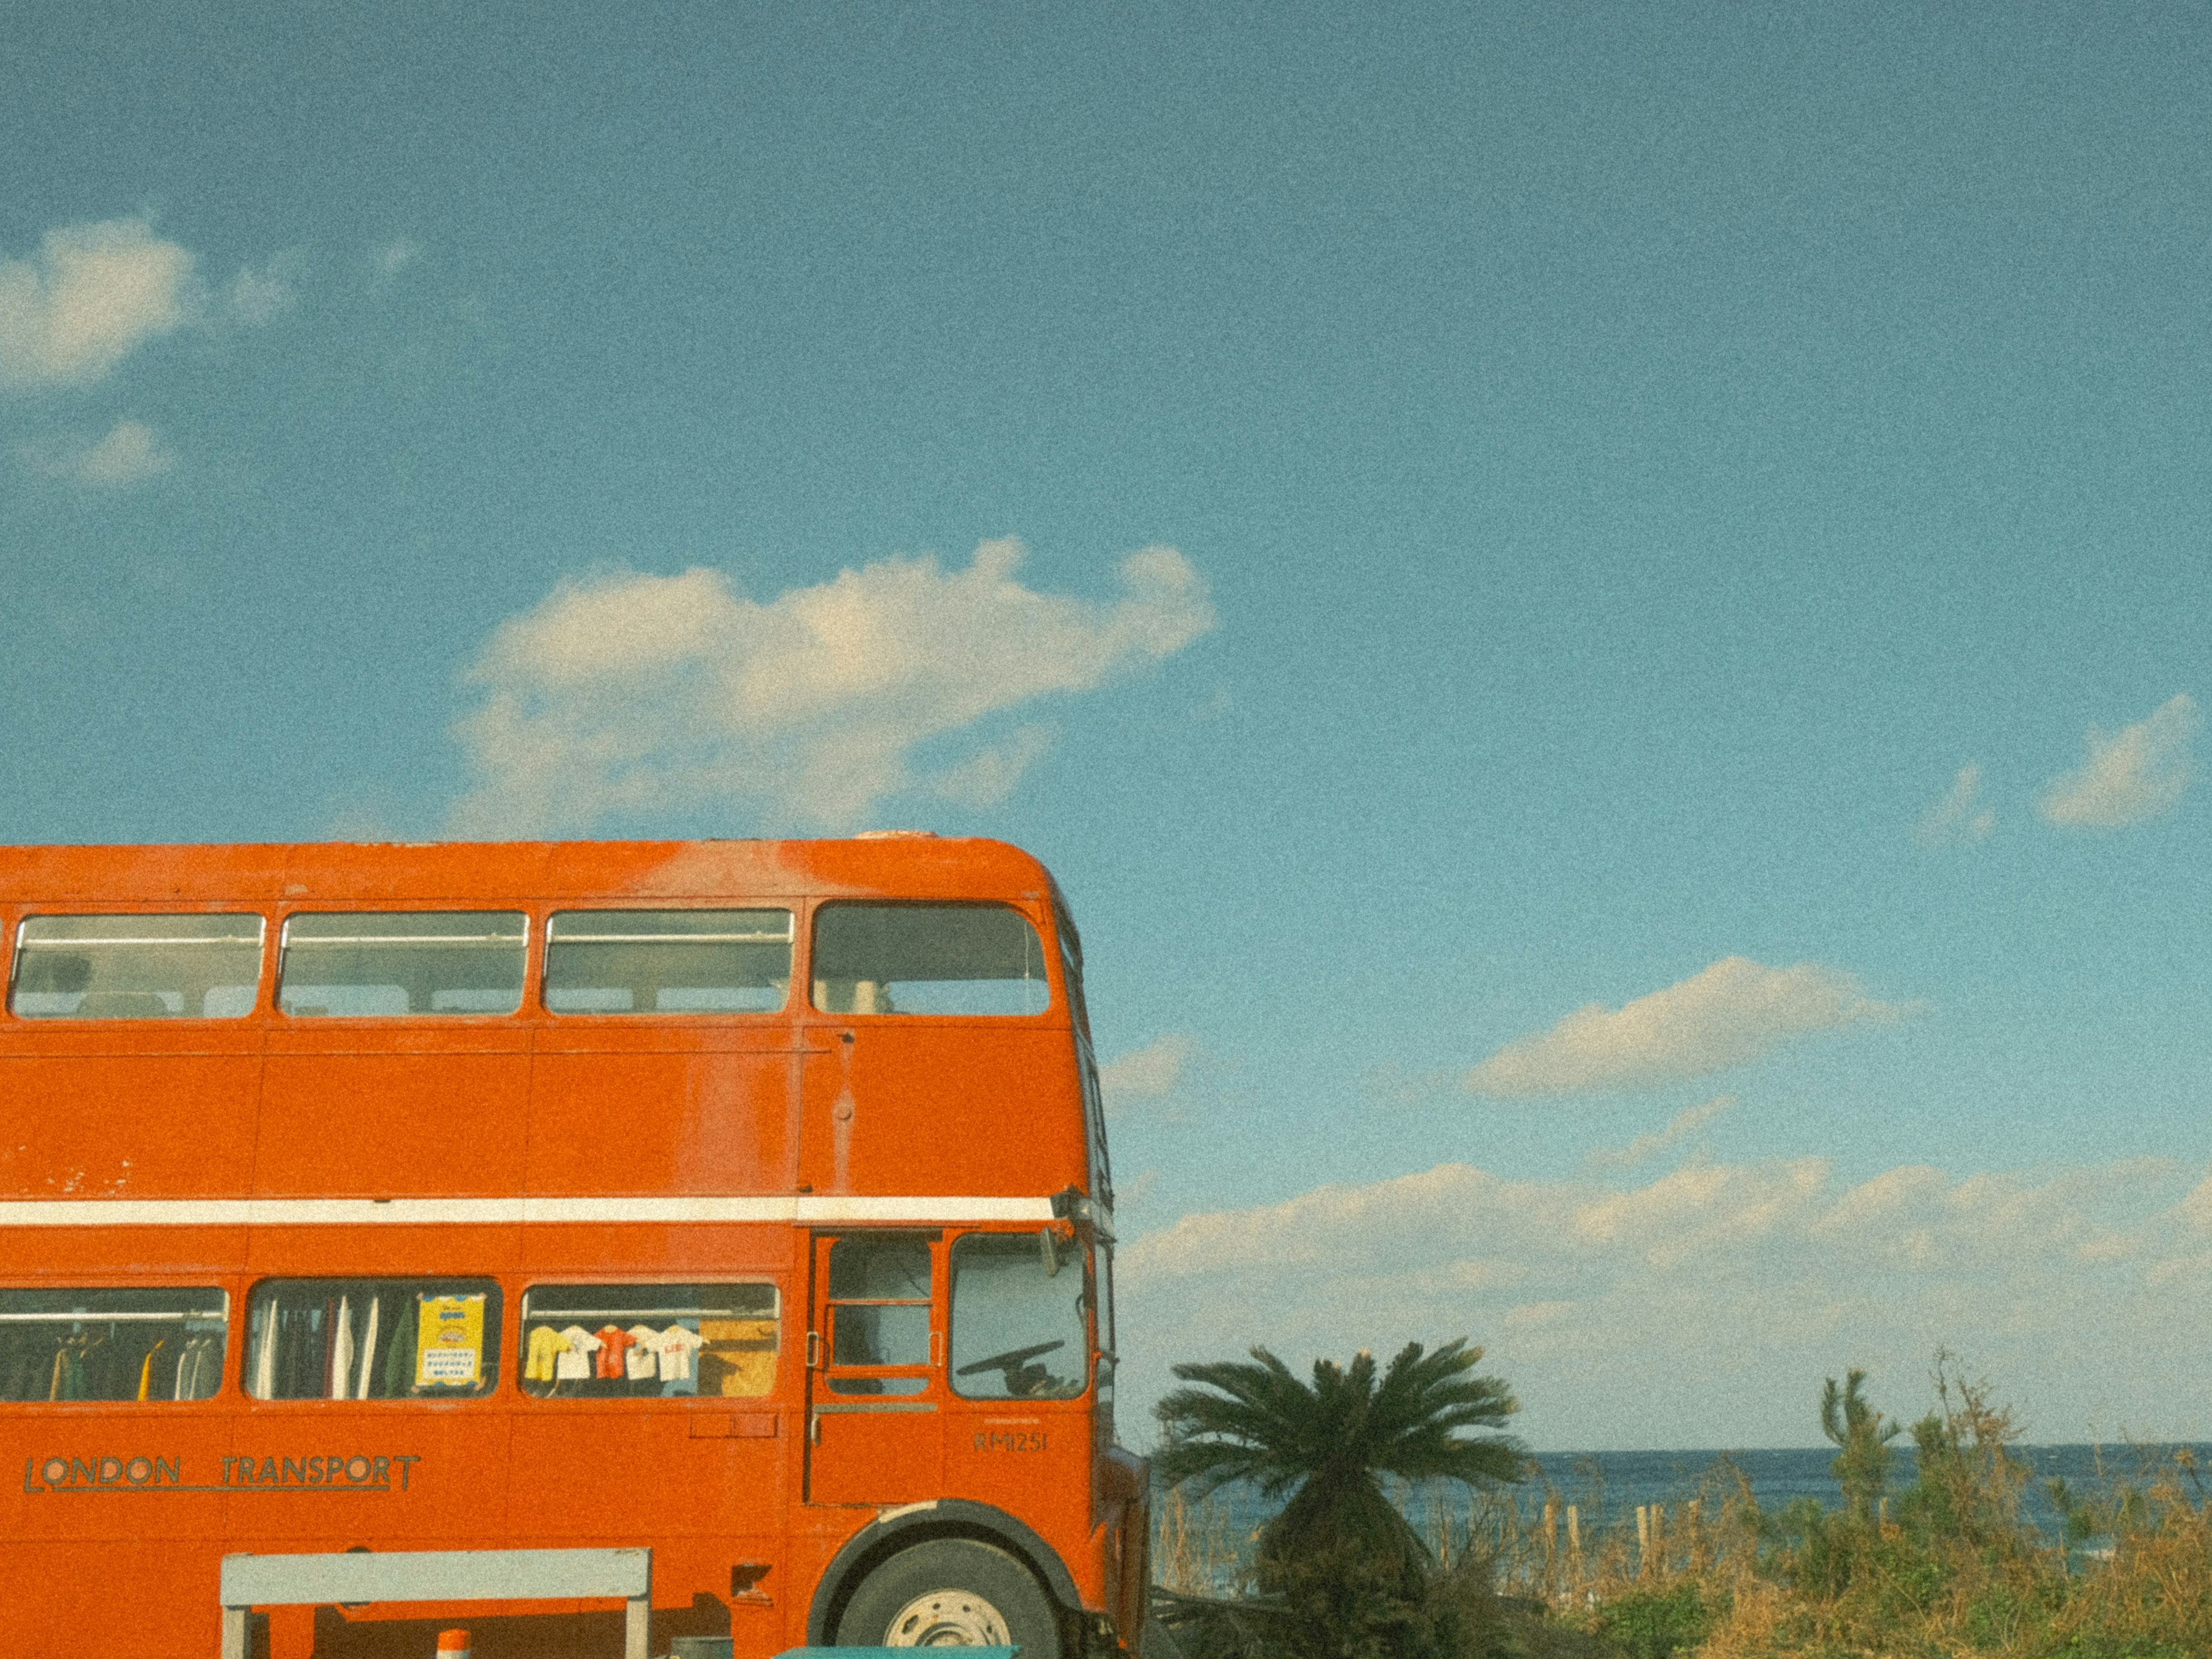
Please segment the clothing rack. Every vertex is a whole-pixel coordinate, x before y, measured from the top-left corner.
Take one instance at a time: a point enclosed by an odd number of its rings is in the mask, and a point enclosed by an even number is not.
[[[107,1323],[202,1321],[217,1324],[225,1322],[225,1314],[222,1310],[205,1311],[179,1312],[110,1312],[0,1313],[0,1322],[75,1323]]]
[[[526,1321],[532,1322],[590,1317],[634,1317],[639,1319],[682,1317],[716,1317],[738,1319],[774,1318],[774,1313],[749,1313],[725,1308],[659,1308],[642,1309],[633,1306],[625,1308],[530,1310],[524,1316]]]

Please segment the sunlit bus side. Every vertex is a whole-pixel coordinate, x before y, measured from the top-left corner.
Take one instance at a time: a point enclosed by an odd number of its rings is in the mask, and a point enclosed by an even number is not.
[[[224,1555],[651,1547],[653,1652],[684,1635],[728,1635],[740,1656],[807,1644],[1018,1644],[1030,1659],[1136,1650],[1147,1575],[1145,1465],[1114,1443],[1110,1182],[1073,923],[1043,866],[1003,843],[902,836],[842,842],[0,848],[0,1621],[12,1654],[212,1655]],[[602,1650],[617,1603],[269,1607],[253,1644],[274,1658],[420,1648],[440,1620],[542,1652]]]

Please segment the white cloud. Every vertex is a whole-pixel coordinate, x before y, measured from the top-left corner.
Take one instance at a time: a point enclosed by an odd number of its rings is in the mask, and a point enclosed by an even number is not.
[[[97,441],[77,437],[50,440],[26,447],[22,457],[33,470],[46,476],[100,489],[120,489],[141,483],[173,469],[176,460],[151,427],[136,419],[123,418]]]
[[[1585,1162],[1593,1169],[1622,1169],[1632,1167],[1684,1141],[1737,1104],[1738,1096],[1724,1094],[1677,1113],[1662,1129],[1637,1137],[1623,1146],[1601,1149],[1590,1154]]]
[[[1908,1005],[1882,1003],[1866,998],[1854,975],[1807,963],[1780,969],[1735,956],[1716,962],[1690,978],[1612,1010],[1594,1002],[1569,1014],[1551,1030],[1510,1042],[1463,1075],[1462,1085],[1474,1092],[1506,1099],[1639,1090],[1705,1075],[1747,1063],[1793,1039],[1860,1024],[1893,1021],[1914,1010]]]
[[[932,787],[934,793],[957,805],[976,809],[995,805],[1007,798],[1025,771],[1050,749],[1054,737],[1048,726],[1035,725],[1021,728],[1005,742],[988,747],[937,776]]]
[[[1011,539],[981,543],[968,568],[945,572],[933,557],[887,559],[762,604],[737,592],[721,572],[699,567],[669,577],[626,571],[561,583],[539,605],[501,624],[465,678],[483,699],[455,728],[478,781],[452,814],[458,832],[508,836],[580,831],[616,815],[656,816],[704,806],[748,808],[766,822],[841,830],[860,825],[883,799],[918,787],[970,801],[1001,798],[1044,747],[1041,727],[932,767],[921,758],[989,717],[1053,695],[1085,691],[1179,651],[1214,622],[1204,581],[1176,549],[1151,546],[1121,562],[1121,597],[1109,605],[1036,592],[1015,579],[1024,550]]]
[[[292,277],[300,260],[293,253],[277,255],[258,270],[251,266],[242,266],[228,289],[226,299],[229,316],[247,326],[259,326],[273,321],[297,307],[298,295]]]
[[[370,260],[379,274],[387,279],[422,258],[425,251],[422,244],[410,237],[400,236],[375,246],[370,251]]]
[[[1825,1158],[1682,1168],[1641,1185],[1509,1180],[1459,1164],[1366,1185],[1326,1187],[1279,1204],[1193,1215],[1124,1243],[1116,1263],[1127,1352],[1124,1396],[1139,1410],[1167,1386],[1170,1363],[1233,1356],[1263,1342],[1292,1360],[1470,1335],[1528,1407],[1520,1425],[1538,1445],[1568,1447],[1803,1444],[1815,1438],[1819,1382],[1849,1364],[1868,1365],[1887,1410],[1917,1413],[1929,1354],[1940,1344],[1964,1353],[2025,1408],[2038,1438],[2081,1438],[2100,1411],[2149,1435],[2212,1433],[2212,1384],[2190,1322],[2174,1318],[2176,1288],[2212,1283],[2201,1200],[2185,1197],[2192,1176],[2162,1160],[2133,1160],[2037,1176],[1989,1171],[1961,1177],[1911,1165],[1841,1188]]]
[[[1171,1033],[1159,1036],[1146,1047],[1118,1057],[1099,1067],[1099,1084],[1109,1116],[1120,1115],[1136,1103],[1162,1101],[1173,1093],[1196,1048],[1195,1038],[1187,1034]]]
[[[49,231],[33,258],[0,261],[0,385],[31,386],[89,383],[102,377],[140,343],[179,327],[190,316],[194,256],[177,243],[157,238],[145,219],[133,218],[74,225]]]
[[[1927,846],[1942,846],[1977,842],[1987,838],[1996,826],[1995,811],[1982,805],[1979,793],[1982,776],[1979,764],[1970,763],[1961,768],[1948,793],[1920,821],[1916,829],[1916,837]]]
[[[2081,767],[2051,781],[2039,805],[2044,817],[2052,823],[2070,828],[2108,829],[2128,826],[2167,811],[2178,804],[2189,781],[2191,763],[2187,747],[2202,721],[2191,696],[2179,693],[2144,719],[2109,735],[2093,726],[2087,734],[2087,758]]]

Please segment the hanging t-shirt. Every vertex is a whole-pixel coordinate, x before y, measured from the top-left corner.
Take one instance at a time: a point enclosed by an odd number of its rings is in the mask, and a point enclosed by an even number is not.
[[[653,1340],[653,1349],[658,1358],[661,1377],[669,1382],[693,1380],[693,1357],[704,1340],[697,1332],[678,1324],[667,1328]]]
[[[631,1327],[627,1333],[635,1344],[626,1353],[626,1375],[630,1380],[652,1379],[657,1375],[657,1352],[653,1346],[659,1334],[655,1330],[641,1323]]]
[[[609,1324],[593,1334],[598,1340],[597,1376],[606,1379],[622,1379],[625,1374],[626,1353],[638,1340],[626,1331]]]
[[[556,1378],[556,1360],[569,1352],[568,1338],[550,1325],[539,1325],[533,1328],[529,1335],[524,1376],[526,1381],[552,1382]]]
[[[578,1325],[572,1325],[560,1332],[568,1346],[556,1357],[556,1377],[564,1380],[588,1379],[592,1374],[591,1355],[601,1346],[600,1340]]]

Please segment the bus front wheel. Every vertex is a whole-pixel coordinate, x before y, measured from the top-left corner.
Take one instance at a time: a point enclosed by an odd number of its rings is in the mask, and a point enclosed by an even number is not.
[[[836,1640],[840,1645],[902,1647],[1018,1645],[1022,1659],[1060,1659],[1062,1644],[1057,1610],[1042,1586],[1024,1565],[1002,1549],[969,1539],[935,1539],[902,1551],[870,1572],[852,1595],[838,1621]]]

